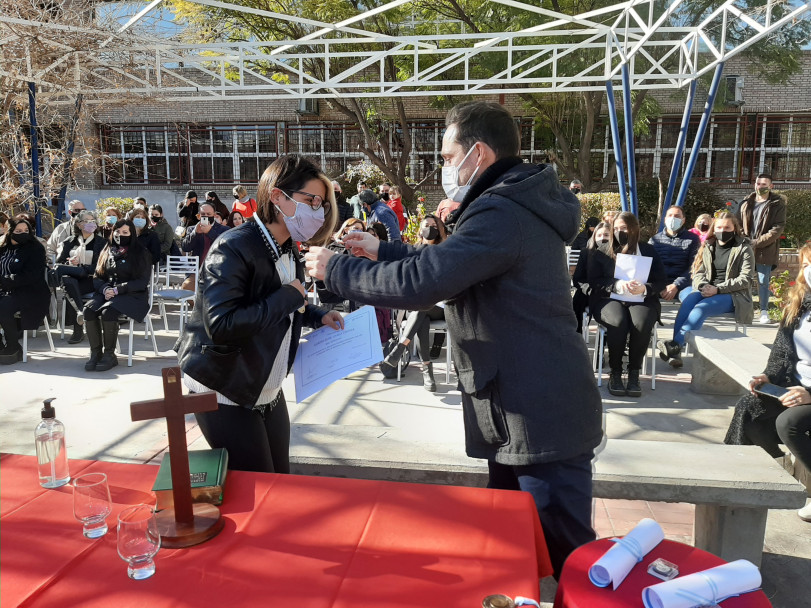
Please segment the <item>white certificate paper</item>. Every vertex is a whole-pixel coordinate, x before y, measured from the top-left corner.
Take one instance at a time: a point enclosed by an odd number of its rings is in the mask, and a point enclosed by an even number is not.
[[[301,339],[293,368],[295,385],[296,401],[300,402],[332,383],[366,367],[376,364],[383,360],[383,355],[374,307],[366,305],[344,317],[344,330],[334,330],[328,327],[319,328]]]
[[[631,281],[635,280],[641,283],[647,283],[651,267],[652,259],[651,257],[618,253],[616,259],[614,279],[619,280]],[[643,302],[645,297],[644,293],[640,295],[624,294],[611,293],[610,298],[618,300],[632,302]]]

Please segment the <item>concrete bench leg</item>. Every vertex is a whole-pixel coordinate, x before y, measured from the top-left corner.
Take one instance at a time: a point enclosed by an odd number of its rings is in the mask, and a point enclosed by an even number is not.
[[[698,504],[695,511],[695,546],[712,553],[728,561],[746,559],[760,568],[765,537],[768,508],[753,508]]]
[[[745,390],[739,383],[732,379],[724,372],[714,365],[710,360],[696,352],[693,360],[692,369],[691,389],[695,392],[701,394],[738,396],[744,394]]]

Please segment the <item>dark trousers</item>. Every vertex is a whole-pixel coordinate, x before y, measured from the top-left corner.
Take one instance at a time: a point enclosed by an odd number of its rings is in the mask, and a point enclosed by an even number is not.
[[[290,473],[289,459],[290,427],[289,416],[284,395],[281,394],[275,406],[263,416],[259,411],[237,406],[220,404],[217,411],[196,413],[195,417],[206,440],[212,448],[226,448],[229,456],[229,469],[236,470],[278,473]]]
[[[89,305],[86,305],[83,310],[83,313],[86,320],[93,321],[100,319],[103,321],[117,321],[121,314],[119,311],[111,306],[106,305],[100,310],[96,310]]]
[[[612,371],[621,370],[623,354],[627,340],[629,357],[628,370],[640,370],[650,339],[653,327],[657,319],[657,311],[646,303],[631,303],[607,299],[599,302],[592,313],[599,323],[606,328],[606,337],[609,353],[609,365]]]
[[[416,343],[420,359],[424,364],[430,361],[430,346],[429,342],[430,322],[434,320],[444,320],[445,317],[443,308],[436,306],[427,311],[420,311],[418,320],[416,324]],[[435,335],[435,340],[439,337]]]
[[[76,312],[83,307],[82,295],[93,291],[93,286],[92,277],[88,277],[83,268],[66,265],[58,265],[55,269],[56,275],[64,289],[66,297],[70,299],[65,309],[65,324],[70,325],[74,324],[76,320]]]
[[[744,432],[752,443],[761,447],[774,458],[781,457],[783,453],[778,445],[784,443],[789,449],[807,469],[811,471],[811,408],[811,404],[780,409],[770,407],[765,414],[755,419],[749,419],[744,424]]]
[[[536,504],[555,575],[558,579],[564,562],[571,552],[582,545],[595,540],[596,536],[591,524],[592,508],[592,452],[569,459],[555,462],[517,466],[504,465],[488,461],[490,475],[488,487],[496,489],[522,490],[530,493]]]
[[[5,343],[7,347],[19,347],[20,332],[14,315],[21,310],[22,306],[17,300],[13,294],[0,296],[0,326],[3,330]]]

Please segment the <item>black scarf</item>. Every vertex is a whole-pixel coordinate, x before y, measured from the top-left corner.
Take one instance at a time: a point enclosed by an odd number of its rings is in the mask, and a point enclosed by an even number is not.
[[[496,180],[509,170],[523,163],[522,159],[518,157],[506,157],[498,160],[485,170],[481,175],[471,186],[458,208],[449,214],[445,225],[453,228],[467,207],[490,187],[496,182]]]

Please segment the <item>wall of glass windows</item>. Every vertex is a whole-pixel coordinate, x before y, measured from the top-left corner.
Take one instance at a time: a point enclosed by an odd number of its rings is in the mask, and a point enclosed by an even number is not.
[[[309,122],[293,124],[279,122],[268,124],[194,125],[100,125],[104,185],[141,184],[145,185],[257,183],[265,167],[280,154],[297,153],[311,158],[333,177],[342,175],[351,164],[365,159],[361,151],[363,136],[359,128],[351,123],[331,122]],[[776,182],[811,182],[811,115],[715,115],[701,145],[694,179],[722,184],[751,183],[758,172],[772,173]],[[652,121],[649,133],[636,139],[636,168],[638,178],[668,177],[673,161],[681,117],[665,116]],[[409,160],[409,175],[417,183],[428,177],[424,187],[439,187],[441,182],[438,170],[444,122],[440,120],[414,120],[409,125],[413,144]],[[543,162],[550,136],[530,118],[517,119],[521,137],[522,156],[532,162]],[[592,171],[598,178],[607,172],[613,151],[605,124],[597,124],[592,153]],[[395,159],[402,149],[402,131],[393,128],[388,131],[388,145]],[[699,120],[698,115],[690,123],[686,141],[693,143]]]

